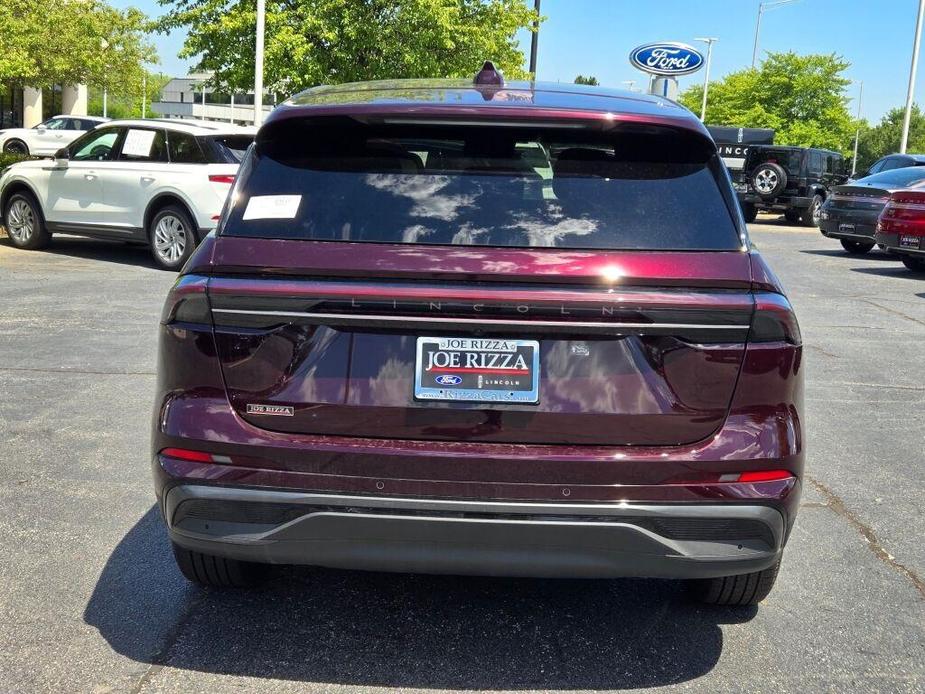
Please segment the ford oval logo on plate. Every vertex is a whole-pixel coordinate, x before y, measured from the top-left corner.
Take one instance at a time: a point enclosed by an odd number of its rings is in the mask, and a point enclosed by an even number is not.
[[[694,48],[685,44],[673,42],[658,42],[640,46],[633,50],[629,56],[631,65],[647,73],[664,76],[677,76],[693,73],[702,67],[704,60],[703,56]]]
[[[435,377],[435,380],[438,384],[450,386],[451,385],[459,385],[463,381],[462,377],[455,375],[440,375]]]

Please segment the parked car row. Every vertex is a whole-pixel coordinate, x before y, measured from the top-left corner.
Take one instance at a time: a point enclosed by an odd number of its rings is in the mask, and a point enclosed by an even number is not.
[[[206,234],[214,228],[246,149],[253,141],[255,130],[223,124],[174,120],[147,119],[111,121],[98,126],[54,153],[54,160],[32,160],[20,162],[0,171],[0,211],[12,245],[32,250],[45,246],[56,232],[150,245],[155,262],[165,269],[178,270]]]
[[[25,156],[50,156],[86,132],[109,120],[103,117],[59,115],[51,118],[31,128],[13,128],[0,130],[0,151]]]
[[[747,221],[753,221],[759,211],[781,211],[788,222],[819,227],[824,236],[838,240],[849,254],[865,254],[876,246],[894,255],[912,270],[925,271],[925,251],[921,228],[925,220],[925,206],[921,197],[925,192],[925,154],[892,154],[879,159],[858,178],[850,181],[844,170],[844,160],[839,153],[821,149],[770,145],[751,145],[748,150],[743,168],[735,184],[739,201]]]

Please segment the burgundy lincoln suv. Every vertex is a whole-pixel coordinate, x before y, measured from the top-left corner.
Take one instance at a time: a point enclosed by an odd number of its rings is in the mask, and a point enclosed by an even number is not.
[[[704,601],[729,605],[754,604],[771,590],[797,510],[803,465],[801,336],[782,286],[750,243],[727,172],[706,129],[688,110],[662,98],[563,84],[507,83],[487,64],[476,80],[366,82],[307,90],[274,110],[240,168],[217,229],[190,259],[167,299],[161,320],[158,392],[153,425],[153,466],[158,499],[183,575],[207,586],[243,586],[255,580],[264,564],[301,564],[384,571],[548,577],[656,577],[686,579]]]

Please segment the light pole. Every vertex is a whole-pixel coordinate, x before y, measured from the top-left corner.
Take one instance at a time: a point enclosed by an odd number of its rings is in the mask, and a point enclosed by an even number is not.
[[[103,92],[103,118],[108,117],[108,102],[108,94],[107,83],[104,79]],[[110,44],[105,38],[101,38],[100,41],[101,52],[103,55],[104,69],[106,65],[106,52]]]
[[[636,80],[627,80],[620,83],[627,85],[627,90],[630,92],[634,92],[634,86],[636,82]]]
[[[906,153],[910,126],[917,66],[922,34],[923,16],[925,16],[925,0],[919,0],[919,8],[917,18],[909,80],[900,147],[900,153]]]
[[[142,98],[141,117],[144,118],[146,117],[146,69],[142,76]]]
[[[857,116],[857,125],[856,134],[853,151],[851,177],[854,178],[856,172],[856,168],[858,152],[860,127],[861,111],[861,105],[863,93],[863,81],[859,81],[858,103]]]
[[[258,126],[261,124],[263,116],[262,102],[263,92],[263,72],[264,50],[265,16],[265,8],[266,0],[257,0],[256,27],[255,67],[254,94],[254,124]]]
[[[703,42],[708,44],[708,49],[706,61],[704,82],[701,113],[700,118],[702,122],[705,122],[705,118],[707,103],[707,99],[711,61],[713,47],[713,43],[719,40],[718,38],[702,37],[704,38],[695,38],[696,41]]]
[[[538,43],[539,21],[539,17],[541,0],[534,0],[534,9],[537,15],[537,17],[534,22],[534,29],[531,38],[530,65],[529,69],[535,81],[536,77]]]
[[[767,10],[774,9],[783,5],[798,1],[796,0],[775,0],[768,2],[760,2],[759,7],[755,33],[752,62],[751,66],[754,68],[756,64],[758,51],[759,36],[761,20],[763,13]]]

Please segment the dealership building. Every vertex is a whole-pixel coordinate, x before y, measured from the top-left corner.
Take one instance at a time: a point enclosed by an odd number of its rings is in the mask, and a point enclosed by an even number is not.
[[[63,114],[79,116],[87,115],[87,85],[70,85],[66,86],[56,85],[50,88],[23,87],[12,84],[0,85],[0,128],[21,127],[32,127],[55,115]]]

